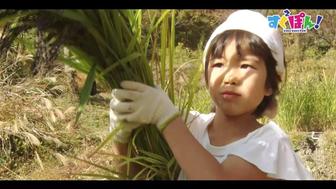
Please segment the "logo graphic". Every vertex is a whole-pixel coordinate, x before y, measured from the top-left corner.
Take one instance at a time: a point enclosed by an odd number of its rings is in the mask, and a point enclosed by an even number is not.
[[[323,15],[318,15],[316,16],[316,20],[315,24],[312,20],[311,16],[302,11],[295,15],[291,15],[291,13],[288,9],[284,9],[286,10],[283,10],[284,15],[281,16],[277,15],[267,16],[268,22],[269,20],[269,25],[271,28],[278,29],[279,25],[283,30],[283,32],[288,33],[305,33],[309,30],[313,29],[318,30],[323,19]]]

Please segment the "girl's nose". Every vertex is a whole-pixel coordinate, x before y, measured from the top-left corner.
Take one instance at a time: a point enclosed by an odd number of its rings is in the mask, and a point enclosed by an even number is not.
[[[238,83],[237,72],[236,74],[234,70],[231,70],[227,72],[224,77],[224,81],[223,79],[225,85],[237,85]]]

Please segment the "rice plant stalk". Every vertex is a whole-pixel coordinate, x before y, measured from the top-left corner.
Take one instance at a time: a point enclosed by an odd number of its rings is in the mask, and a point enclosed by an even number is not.
[[[154,14],[148,13],[149,17],[149,30],[145,35],[141,30],[143,12],[139,10],[29,10],[25,11],[8,12],[8,15],[0,13],[0,23],[8,23],[10,28],[1,38],[2,45],[0,48],[1,51],[16,38],[19,33],[36,28],[47,35],[43,40],[50,45],[50,51],[53,56],[57,57],[57,48],[53,48],[55,46],[54,40],[58,46],[61,43],[70,50],[74,56],[70,57],[61,57],[64,63],[88,74],[84,87],[80,94],[80,104],[76,118],[76,122],[78,121],[90,94],[94,79],[96,79],[111,89],[116,88],[120,88],[119,83],[124,80],[132,80],[142,82],[149,85],[154,86],[154,80],[152,71],[152,67],[148,64],[147,57],[149,45],[152,39],[152,33],[161,27],[160,71],[161,87],[168,90],[168,94],[172,101],[174,101],[174,89],[173,62],[175,43],[175,15],[175,11],[163,10],[159,15],[156,11]],[[175,179],[179,171],[178,165],[174,159],[173,155],[163,137],[154,126],[149,125],[140,128],[135,131],[132,137],[132,141],[129,145],[129,154],[135,154],[134,161],[145,166],[143,166],[147,171],[141,171],[137,178],[156,179]],[[116,132],[112,132],[106,139],[97,149],[95,153],[110,140]],[[166,62],[167,56],[169,61],[168,70],[168,77],[166,77]],[[11,24],[7,20],[13,20],[14,17],[16,24]],[[184,103],[183,108],[191,108]],[[186,101],[191,103],[192,96]],[[124,127],[122,123],[117,128]],[[170,26],[168,20],[171,19]],[[155,167],[155,169],[150,169],[150,167]]]

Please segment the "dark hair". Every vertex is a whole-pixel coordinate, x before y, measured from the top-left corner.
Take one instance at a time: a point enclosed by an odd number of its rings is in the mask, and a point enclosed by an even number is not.
[[[246,31],[240,30],[228,30],[219,35],[214,39],[210,45],[208,52],[206,56],[205,65],[205,77],[206,85],[208,85],[208,66],[210,59],[221,58],[222,54],[229,42],[233,39],[236,41],[236,49],[239,55],[242,50],[246,49],[250,51],[257,56],[264,60],[267,73],[266,80],[266,87],[272,89],[272,94],[269,96],[265,96],[254,112],[253,114],[258,118],[260,117],[273,100],[275,100],[276,95],[279,94],[279,84],[281,80],[280,76],[276,73],[276,61],[274,58],[270,49],[261,38],[254,34]],[[214,111],[214,109],[211,110]]]

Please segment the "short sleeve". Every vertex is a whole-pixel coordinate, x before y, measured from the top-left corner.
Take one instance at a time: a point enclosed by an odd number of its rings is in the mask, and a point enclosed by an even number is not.
[[[188,117],[186,121],[186,125],[193,136],[202,146],[204,142],[203,137],[204,139],[204,137],[206,126],[212,119],[215,116],[212,114],[202,114],[196,111],[190,111],[188,115]],[[181,169],[179,176],[178,175],[178,180],[187,180],[187,178],[184,172]],[[184,121],[185,120],[185,116],[183,116]]]
[[[196,119],[200,116],[200,113],[196,111],[190,111],[189,110],[188,115],[187,117],[186,114],[183,114],[182,118],[184,119],[182,120],[185,120],[187,126],[188,126]]]
[[[215,114],[214,113],[204,114],[200,113],[196,111],[190,111],[188,117],[186,121],[186,125],[194,137],[203,145],[206,134],[206,129],[208,125],[213,119]]]
[[[301,161],[292,149],[289,139],[283,136],[281,137],[265,138],[267,139],[257,138],[253,140],[249,140],[244,143],[238,148],[233,149],[229,154],[235,155],[253,164],[257,167],[262,171],[266,173],[273,178],[288,180],[309,180],[314,179],[304,166]]]

